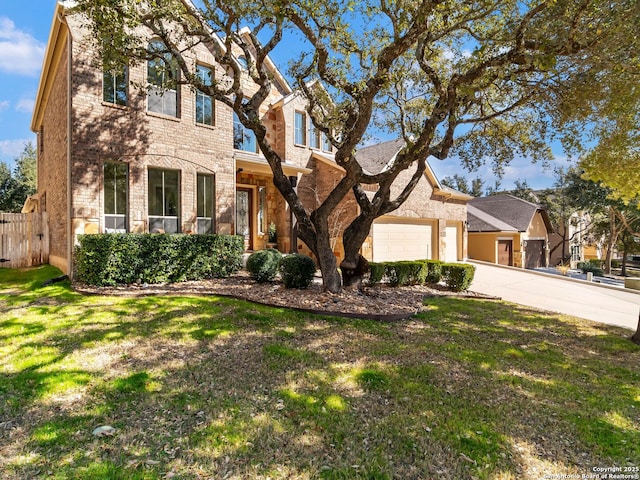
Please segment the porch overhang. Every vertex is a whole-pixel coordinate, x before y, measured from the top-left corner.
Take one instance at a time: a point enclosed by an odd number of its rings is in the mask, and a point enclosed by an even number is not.
[[[236,161],[236,168],[241,169],[248,173],[261,174],[263,175],[274,176],[270,166],[265,158],[260,156],[244,155],[236,153],[234,156]],[[308,174],[312,172],[312,169],[282,162],[282,167],[284,174],[288,176],[296,176],[299,174]]]

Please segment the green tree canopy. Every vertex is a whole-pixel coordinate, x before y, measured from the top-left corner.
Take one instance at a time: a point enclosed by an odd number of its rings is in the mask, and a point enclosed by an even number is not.
[[[254,131],[261,150],[274,172],[274,183],[297,216],[299,236],[317,256],[327,290],[339,291],[340,284],[335,257],[330,247],[328,219],[343,198],[352,191],[359,205],[359,215],[344,231],[345,258],[342,269],[355,267],[361,246],[375,218],[395,210],[407,199],[424,173],[429,154],[441,160],[454,153],[471,168],[489,160],[498,173],[517,155],[540,161],[550,160],[549,139],[555,131],[567,146],[581,145],[587,123],[597,141],[604,136],[593,124],[595,118],[612,119],[637,110],[637,96],[617,97],[625,83],[637,82],[640,46],[640,3],[635,0],[535,0],[428,0],[360,1],[204,0],[196,6],[189,1],[78,0],[76,8],[87,16],[96,50],[108,66],[162,57],[163,52],[147,52],[148,36],[160,38],[181,69],[180,81],[192,85],[232,108],[244,126]],[[307,212],[282,169],[282,161],[268,139],[258,111],[273,86],[267,57],[294,44],[301,53],[291,61],[287,75],[308,97],[308,113],[316,128],[326,134],[335,148],[335,162],[345,170],[345,176],[315,210]],[[374,175],[363,170],[353,154],[364,139],[382,128],[407,142],[390,167]],[[202,42],[210,46],[227,79],[204,86],[183,54],[189,47]],[[249,89],[232,51],[244,52],[253,86]],[[391,186],[405,169],[413,175],[393,196]],[[378,186],[373,197],[365,192],[365,185]],[[243,25],[253,28],[249,36],[238,34]],[[634,124],[617,123],[621,131]],[[326,88],[312,88],[316,79]],[[222,43],[211,40],[216,33]]]
[[[0,162],[0,211],[5,212],[20,212],[28,196],[34,194],[37,188],[36,177],[37,168],[36,161],[36,152],[33,143],[29,142],[25,144],[23,151],[15,158],[15,165],[13,173],[5,162]]]

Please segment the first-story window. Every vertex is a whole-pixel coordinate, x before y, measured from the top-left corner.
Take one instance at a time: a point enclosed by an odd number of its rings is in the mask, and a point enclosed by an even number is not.
[[[104,163],[104,225],[106,233],[124,233],[128,231],[127,213],[128,209],[127,201],[128,197],[128,164],[124,163]]]
[[[581,250],[580,245],[572,245],[571,248],[571,260],[575,262],[577,262],[581,260]]]
[[[267,233],[267,187],[259,187],[258,196],[258,233],[262,235]]]
[[[214,179],[213,175],[197,174],[197,233],[201,234],[214,233],[215,203]]]
[[[170,233],[178,233],[180,229],[179,217],[180,213],[180,175],[179,171],[158,169],[149,169],[148,174],[148,205],[149,227],[149,232]]]

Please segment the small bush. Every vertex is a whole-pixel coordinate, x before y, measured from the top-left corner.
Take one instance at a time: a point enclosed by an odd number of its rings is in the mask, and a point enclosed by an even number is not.
[[[275,277],[278,272],[279,263],[282,258],[281,253],[275,249],[267,249],[254,252],[248,257],[246,267],[251,275],[257,282],[262,283],[270,281]]]
[[[442,275],[442,268],[443,262],[439,260],[426,260],[427,269],[427,273],[426,277],[425,282],[431,284],[437,284],[441,281]]]
[[[371,262],[369,263],[370,273],[368,281],[369,285],[375,285],[380,283],[384,277],[386,264],[383,262],[377,263]]]
[[[590,272],[597,276],[603,276],[604,273],[603,268],[604,261],[597,259],[591,259],[585,262],[579,262],[577,266],[582,272],[586,274]]]
[[[443,279],[448,288],[454,291],[462,291],[468,289],[473,280],[475,272],[475,266],[467,264],[455,263],[444,263],[442,266],[442,273]]]
[[[283,257],[280,262],[279,269],[281,278],[286,288],[292,288],[305,289],[311,284],[316,270],[316,266],[313,260],[308,256],[296,253]]]

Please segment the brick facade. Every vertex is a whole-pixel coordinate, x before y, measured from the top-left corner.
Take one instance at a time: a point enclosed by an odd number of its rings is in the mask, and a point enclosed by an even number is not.
[[[125,164],[127,172],[127,230],[131,232],[149,232],[149,168],[179,171],[179,231],[195,232],[197,203],[196,182],[198,174],[213,175],[215,198],[214,226],[217,233],[236,234],[236,193],[239,188],[252,192],[251,246],[255,249],[266,248],[268,241],[265,227],[272,223],[276,225],[278,236],[277,247],[282,251],[311,252],[301,241],[291,246],[291,215],[288,206],[273,184],[272,176],[264,158],[259,154],[234,150],[233,137],[233,112],[219,101],[214,104],[214,126],[199,125],[195,120],[196,96],[193,90],[184,85],[178,87],[176,117],[147,111],[147,65],[141,64],[130,66],[128,74],[127,106],[120,106],[103,100],[103,70],[79,20],[67,15],[60,25],[61,32],[70,29],[72,41],[59,34],[62,45],[48,45],[48,51],[64,50],[57,61],[46,64],[48,70],[40,89],[50,94],[40,96],[34,117],[33,128],[43,129],[38,142],[45,147],[38,154],[38,189],[43,198],[41,208],[49,212],[51,263],[70,273],[72,245],[79,234],[105,232],[105,216],[104,167],[107,162]],[[297,176],[299,196],[310,209],[319,204],[342,177],[341,169],[331,162],[331,153],[306,145],[297,145],[294,140],[294,119],[296,111],[305,111],[305,100],[274,73],[274,87],[260,112],[267,131],[267,139],[283,160],[288,175]],[[433,195],[433,189],[424,178],[415,195],[398,211],[398,215],[433,219],[462,221],[466,214],[464,202],[457,205]],[[342,254],[341,237],[343,228],[359,213],[357,203],[350,193],[332,218],[334,250],[339,258]],[[199,45],[189,52],[189,62],[210,66],[218,78],[222,75],[222,68],[215,68],[214,55],[203,45]],[[264,208],[260,225],[256,214],[260,197]],[[248,92],[251,87],[250,78],[245,75],[242,80]]]

